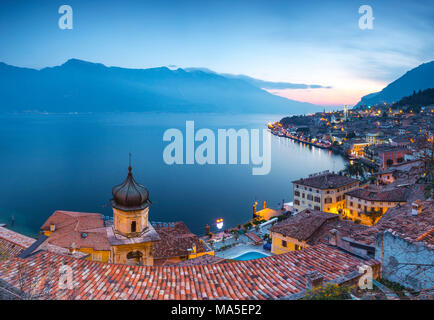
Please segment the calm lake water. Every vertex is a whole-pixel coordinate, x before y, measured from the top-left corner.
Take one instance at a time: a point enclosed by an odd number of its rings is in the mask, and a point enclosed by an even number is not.
[[[128,153],[132,153],[133,173],[137,181],[148,187],[152,204],[150,211],[150,221],[184,221],[193,232],[202,234],[207,223],[213,226],[217,218],[224,218],[226,227],[234,226],[251,218],[253,200],[257,199],[261,206],[265,199],[270,207],[279,207],[282,200],[292,201],[292,180],[323,170],[341,170],[344,166],[344,159],[327,151],[294,142],[288,139],[271,136],[271,172],[264,176],[252,176],[251,165],[166,165],[163,160],[163,149],[168,143],[162,140],[164,131],[169,128],[178,128],[185,132],[185,120],[195,120],[195,129],[210,128],[217,132],[217,128],[250,128],[266,129],[266,122],[279,120],[282,115],[148,114],[50,115],[29,114],[25,115],[0,115],[0,166],[1,170],[0,199],[0,223],[10,223],[12,215],[15,220],[14,230],[35,236],[46,219],[56,210],[96,212],[111,216],[110,200],[112,187],[126,179],[128,163]]]

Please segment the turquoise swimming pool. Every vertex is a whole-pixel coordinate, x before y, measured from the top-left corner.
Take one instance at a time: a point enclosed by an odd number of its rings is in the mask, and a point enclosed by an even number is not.
[[[268,256],[260,252],[254,251],[249,251],[251,252],[247,252],[237,257],[233,258],[233,260],[245,261],[248,260],[256,259],[266,257]]]

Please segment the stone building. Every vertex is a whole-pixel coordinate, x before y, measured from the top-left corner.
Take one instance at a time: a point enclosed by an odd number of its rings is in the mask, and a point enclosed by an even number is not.
[[[323,173],[311,175],[307,178],[297,180],[293,181],[293,203],[294,207],[297,211],[301,211],[305,209],[313,209],[319,211],[329,212],[338,214],[340,212],[344,209],[345,204],[344,193],[359,188],[359,181],[349,177],[325,171]]]
[[[344,216],[352,220],[368,225],[374,225],[383,215],[386,211],[398,205],[405,204],[409,198],[410,192],[409,188],[405,187],[400,187],[398,188],[389,189],[367,188],[362,188],[350,191],[345,194],[345,203]]]

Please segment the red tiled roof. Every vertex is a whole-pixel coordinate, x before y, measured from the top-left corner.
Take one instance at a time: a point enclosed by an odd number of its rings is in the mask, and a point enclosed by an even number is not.
[[[16,256],[20,254],[31,245],[37,240],[24,235],[13,231],[3,227],[0,227],[0,256],[11,257]],[[45,242],[38,247],[38,250],[47,250],[47,251],[63,255],[70,255],[69,250],[49,243]],[[73,254],[74,257],[79,258],[85,258],[87,255],[78,251]]]
[[[276,224],[270,228],[270,231],[281,234],[284,236],[290,237],[296,239],[300,241],[305,241],[309,239],[317,229],[318,229],[328,220],[337,220],[339,219],[338,215],[331,213],[323,212],[315,210],[306,209],[297,214],[286,219]]]
[[[406,202],[410,194],[409,188],[403,187],[393,189],[385,190],[381,190],[383,189],[378,190],[364,189],[362,188],[350,191],[344,194],[347,196],[355,197],[356,198],[370,201],[391,202]]]
[[[316,188],[321,189],[330,189],[337,188],[358,182],[358,180],[345,176],[332,173],[328,173],[330,174],[325,174],[297,180],[291,182],[293,183]]]
[[[18,286],[20,282],[17,270],[31,266],[33,275],[42,277],[39,288],[47,289],[50,299],[95,299],[99,300],[120,299],[214,299],[222,298],[238,299],[280,299],[306,289],[305,273],[316,271],[323,275],[325,281],[332,281],[358,271],[358,266],[365,264],[373,266],[379,263],[374,260],[366,261],[325,244],[321,244],[302,250],[248,261],[230,262],[208,265],[152,267],[119,265],[76,259],[42,251],[25,259],[13,258],[0,263],[0,278],[14,286]],[[75,290],[62,289],[58,287],[59,268],[62,264],[72,267]],[[51,278],[42,276],[52,274]]]
[[[369,227],[359,224],[357,224],[351,221],[344,220],[340,220],[338,215],[311,209],[307,209],[282,221],[270,228],[270,231],[274,232],[302,241],[306,241],[308,244],[313,245],[323,241],[332,229],[338,230],[342,236],[350,236],[368,228]]]
[[[387,230],[391,230],[407,240],[415,242],[421,242],[431,247],[434,247],[434,200],[428,200],[426,201],[421,201],[422,208],[422,212],[415,216],[411,215],[411,208],[412,204],[408,203],[400,206],[389,209],[383,216],[376,225],[356,234],[351,237],[353,240],[374,246],[377,233]]]
[[[0,227],[0,238],[7,240],[7,241],[23,248],[26,248],[33,244],[36,240],[36,239],[26,236],[20,233],[18,233],[4,227]]]
[[[110,244],[108,240],[107,233],[101,214],[95,213],[72,212],[66,211],[55,211],[47,220],[41,228],[43,230],[49,230],[51,224],[55,224],[55,231],[49,236],[48,243],[65,248],[69,248],[73,242],[77,249],[84,248],[92,248],[96,250],[110,250]]]
[[[195,244],[196,248],[196,253],[206,252],[206,247],[199,239],[197,235],[193,234],[183,222],[176,222],[171,225],[167,224],[162,225],[154,224],[154,228],[160,238],[160,241],[154,243],[153,248],[153,255],[154,259],[160,259],[184,256],[188,255],[190,253],[187,249],[192,249]]]

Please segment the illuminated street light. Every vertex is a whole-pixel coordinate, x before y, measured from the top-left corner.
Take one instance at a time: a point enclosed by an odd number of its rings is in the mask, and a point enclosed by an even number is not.
[[[217,219],[216,221],[216,225],[219,230],[222,229],[223,225],[223,219],[221,218],[222,219]]]

